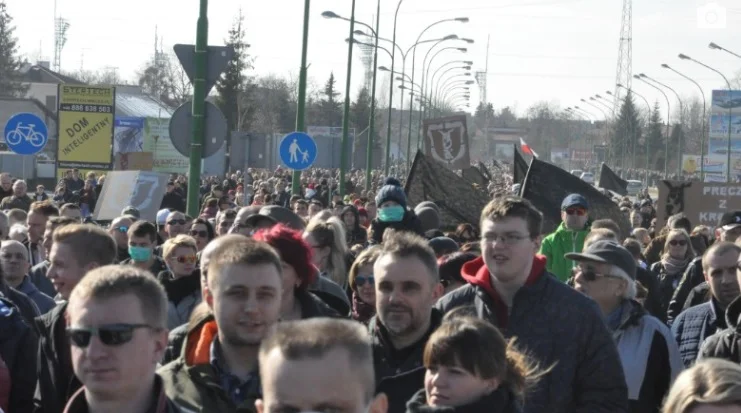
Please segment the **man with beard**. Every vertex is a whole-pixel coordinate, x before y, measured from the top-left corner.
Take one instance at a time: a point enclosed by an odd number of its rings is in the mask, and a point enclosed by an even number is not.
[[[523,413],[547,412],[552,413],[611,413],[628,412],[628,393],[623,369],[614,340],[606,325],[601,312],[594,301],[554,278],[546,269],[546,258],[536,254],[540,246],[543,216],[528,200],[513,195],[493,199],[481,212],[481,257],[464,264],[461,274],[468,284],[448,294],[436,304],[445,313],[459,307],[471,307],[476,316],[488,321],[499,328],[506,338],[515,338],[518,349],[531,356],[539,366],[551,370],[526,394]]]
[[[163,378],[167,394],[174,398],[175,403],[186,411],[221,412],[254,411],[255,401],[261,397],[260,377],[258,371],[258,352],[262,340],[269,335],[280,318],[282,286],[282,262],[276,251],[267,244],[244,237],[231,237],[213,251],[208,268],[207,283],[203,291],[204,299],[212,313],[190,327],[180,357],[158,370]]]
[[[709,301],[689,308],[678,315],[671,326],[672,332],[678,344],[684,364],[688,367],[694,364],[701,345],[705,339],[713,334],[718,330],[727,328],[725,313],[728,307],[740,294],[738,281],[736,275],[738,258],[741,251],[741,247],[729,242],[719,242],[711,246],[702,257],[701,261],[705,280],[708,284],[711,296]]]
[[[671,325],[675,317],[681,312],[691,307],[707,301],[708,295],[708,286],[706,282],[702,265],[702,257],[696,257],[691,261],[680,280],[669,304],[667,311],[667,321]],[[717,241],[735,242],[741,235],[741,210],[737,210],[727,212],[722,216],[719,224],[715,231]],[[669,227],[670,222],[666,223]]]
[[[380,254],[374,265],[373,271],[375,282],[377,315],[369,321],[369,330],[372,334],[373,356],[375,374],[378,392],[386,393],[389,398],[390,411],[396,411],[424,385],[424,369],[422,361],[424,347],[430,335],[435,331],[442,321],[442,314],[432,306],[444,291],[439,278],[437,262],[433,251],[424,239],[412,233],[390,230],[380,247]]]
[[[563,201],[561,207],[561,216],[562,222],[555,231],[543,239],[540,251],[546,258],[546,269],[557,277],[561,282],[567,282],[576,264],[573,260],[566,259],[564,255],[568,253],[578,253],[582,251],[585,237],[590,231],[587,200],[581,194],[570,194]]]

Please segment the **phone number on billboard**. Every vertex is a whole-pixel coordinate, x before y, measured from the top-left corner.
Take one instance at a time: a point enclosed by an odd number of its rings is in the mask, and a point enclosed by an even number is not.
[[[60,104],[60,110],[65,111],[79,112],[94,113],[112,113],[113,110],[111,106],[101,105],[91,105],[69,104]]]

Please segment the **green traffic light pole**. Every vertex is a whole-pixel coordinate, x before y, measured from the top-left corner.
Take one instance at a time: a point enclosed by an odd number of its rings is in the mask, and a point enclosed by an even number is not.
[[[340,171],[339,186],[340,197],[344,199],[345,193],[345,176],[348,162],[347,153],[349,142],[349,128],[350,106],[351,78],[353,47],[353,41],[348,41],[348,56],[346,85],[343,118],[343,133],[341,143]],[[351,11],[349,36],[352,40],[355,24],[355,8],[356,0],[352,0]]]
[[[731,183],[731,161],[732,143],[731,139],[732,125],[732,109],[729,104],[728,115],[728,128],[727,159],[727,183]],[[685,60],[689,60],[694,62],[720,75],[725,81],[728,87],[729,93],[732,90],[731,85],[727,78],[722,72],[692,58],[688,56],[683,54],[679,54],[678,58]]]
[[[367,143],[366,171],[365,182],[365,187],[366,191],[370,191],[371,187],[371,175],[372,163],[373,141],[375,130],[375,115],[376,103],[375,99],[376,93],[376,86],[378,62],[378,37],[380,26],[380,0],[378,0],[377,5],[375,39],[372,88],[371,97],[370,122]]]
[[[307,54],[308,46],[309,24],[310,0],[305,0],[304,13],[302,50],[301,65],[299,77],[296,127],[296,131],[305,132],[305,112],[306,100],[307,78]],[[296,195],[300,194],[300,189],[301,171],[294,169],[292,179],[292,194]]]
[[[197,22],[197,29],[195,51],[195,72],[193,82],[193,102],[192,106],[193,122],[193,133],[191,139],[189,175],[188,183],[190,190],[187,197],[187,213],[191,216],[198,216],[200,212],[198,201],[200,182],[203,138],[205,133],[204,126],[205,104],[206,93],[205,86],[208,58],[207,50],[208,42],[208,0],[200,0],[199,15]]]

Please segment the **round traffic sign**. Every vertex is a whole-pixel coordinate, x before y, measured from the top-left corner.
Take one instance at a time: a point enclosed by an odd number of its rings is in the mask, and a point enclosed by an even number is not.
[[[309,135],[303,132],[292,132],[285,136],[281,141],[279,148],[280,157],[283,163],[288,167],[295,170],[303,170],[309,168],[315,161],[317,154],[317,145],[313,138]]]
[[[37,115],[30,113],[19,113],[12,116],[5,125],[4,132],[4,139],[10,150],[18,154],[25,155],[32,155],[41,151],[46,145],[48,141],[48,130],[43,120]]]

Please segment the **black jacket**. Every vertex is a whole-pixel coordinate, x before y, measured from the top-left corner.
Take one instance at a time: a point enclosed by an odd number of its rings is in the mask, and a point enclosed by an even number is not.
[[[367,241],[367,231],[360,226],[359,219],[359,215],[358,211],[356,207],[352,205],[349,205],[342,209],[341,218],[348,212],[353,213],[355,220],[355,224],[353,228],[346,228],[346,240],[348,247],[358,244],[366,245]],[[344,224],[344,217],[343,219],[342,219]]]
[[[510,390],[504,387],[501,387],[495,391],[472,403],[463,406],[453,407],[443,406],[435,407],[427,405],[426,394],[424,388],[416,393],[406,406],[406,413],[522,413],[521,405]]]
[[[692,307],[682,312],[674,321],[671,327],[672,332],[675,339],[678,344],[680,353],[686,367],[693,365],[696,360],[700,347],[706,338],[714,334],[717,330],[726,328],[725,315],[718,305],[716,300],[712,299],[711,301]]]
[[[667,311],[667,320],[670,325],[674,318],[679,315],[682,311],[688,296],[692,289],[705,281],[702,266],[702,257],[696,257],[689,264],[671,298]]]
[[[698,356],[698,360],[709,358],[719,358],[731,361],[735,363],[741,363],[741,325],[739,317],[741,316],[741,296],[730,304],[726,310],[725,316],[726,320],[727,328],[717,332],[706,339],[701,346]]]
[[[658,318],[663,319],[668,319],[668,309],[673,296],[686,272],[692,265],[692,261],[688,263],[686,268],[679,273],[672,275],[668,274],[662,262],[659,261],[650,266],[650,270],[658,280],[659,284],[659,296],[662,312],[666,316]]]
[[[412,210],[407,210],[401,222],[394,222],[390,223],[381,221],[377,218],[371,221],[368,242],[370,244],[380,244],[382,241],[384,232],[388,228],[392,228],[396,230],[413,232],[423,237],[423,232],[420,220]]]
[[[166,395],[161,377],[157,375],[155,378],[155,386],[153,390],[154,397],[152,400],[152,404],[147,411],[149,413],[182,413],[181,409]],[[84,389],[79,389],[71,398],[66,408],[65,413],[89,413],[89,407],[85,396]]]
[[[660,286],[657,278],[650,270],[638,267],[636,269],[636,280],[640,282],[648,291],[644,304],[644,306],[649,313],[663,322],[666,323],[666,315],[661,306],[660,295]]]
[[[7,285],[4,281],[0,280],[0,296],[5,298],[16,306],[24,320],[29,326],[34,326],[34,319],[41,314],[39,309],[35,302],[25,294]]]
[[[314,293],[304,290],[297,290],[295,295],[301,307],[302,319],[321,317],[327,317],[336,318],[341,315],[316,295]]]
[[[53,309],[35,320],[35,327],[39,334],[39,340],[37,364],[37,371],[38,377],[34,399],[34,413],[61,413],[69,399],[81,386],[73,372],[69,350],[69,345],[65,335],[66,322],[65,317],[67,302],[58,305]]]
[[[31,412],[33,408],[33,401],[36,382],[36,350],[38,343],[36,335],[30,326],[24,321],[17,308],[8,300],[0,298],[0,356],[7,366],[11,380],[11,390],[9,396],[9,412]]]
[[[523,412],[576,413],[611,413],[628,412],[628,393],[622,365],[615,343],[595,302],[556,279],[553,275],[545,271],[534,282],[525,285],[515,294],[506,329],[498,324],[493,298],[482,287],[469,284],[449,293],[439,300],[435,306],[444,312],[463,306],[473,306],[478,317],[487,320],[499,328],[507,338],[516,337],[518,347],[532,357],[543,368],[553,367],[551,372],[541,379],[526,396]]]
[[[159,209],[168,209],[175,210],[180,212],[185,213],[185,202],[183,198],[175,191],[171,191],[173,192],[165,193]]]
[[[41,292],[51,297],[55,297],[57,293],[52,283],[46,276],[48,269],[50,265],[49,261],[46,260],[32,267],[29,275],[32,282]]]

